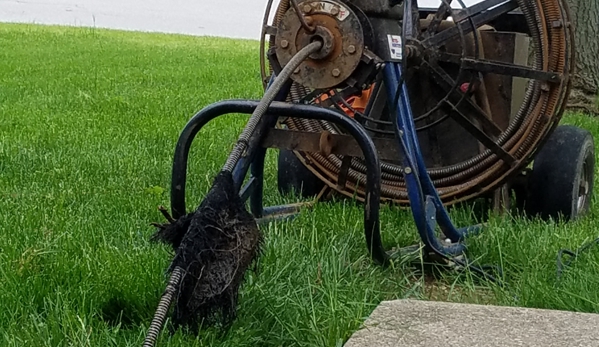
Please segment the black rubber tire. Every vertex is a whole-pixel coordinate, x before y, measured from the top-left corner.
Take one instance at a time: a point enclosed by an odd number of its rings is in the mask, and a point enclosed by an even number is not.
[[[528,181],[528,192],[524,206],[526,214],[530,216],[538,216],[544,219],[557,219],[573,220],[585,214],[590,210],[593,188],[595,164],[594,141],[590,131],[573,126],[566,125],[557,127],[540,150],[534,159],[533,168]]]
[[[318,195],[325,185],[322,181],[309,170],[305,166],[292,151],[284,150],[279,150],[278,163],[278,171],[277,175],[279,192],[283,195],[294,193],[302,197],[312,197]]]

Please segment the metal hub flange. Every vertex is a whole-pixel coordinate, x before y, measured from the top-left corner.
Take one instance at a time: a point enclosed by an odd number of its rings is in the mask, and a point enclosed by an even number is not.
[[[335,87],[350,77],[358,66],[364,51],[364,36],[362,26],[355,13],[349,8],[341,3],[330,1],[304,1],[299,6],[302,13],[298,14],[292,7],[286,13],[279,24],[275,43],[277,59],[283,67],[303,47],[316,40],[323,42],[323,48],[308,59],[296,70],[292,77],[294,81],[309,88],[322,89]],[[311,33],[304,29],[298,19],[298,15],[302,16],[316,29]]]

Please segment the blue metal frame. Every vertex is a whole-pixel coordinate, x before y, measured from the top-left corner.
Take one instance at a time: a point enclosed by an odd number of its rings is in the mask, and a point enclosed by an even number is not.
[[[388,95],[392,96],[397,94],[400,87],[397,107],[397,116],[394,120],[394,127],[400,148],[404,155],[403,163],[404,173],[411,209],[420,237],[427,248],[442,256],[453,256],[463,252],[466,248],[461,242],[467,235],[480,230],[480,226],[475,226],[459,229],[454,226],[428,174],[420,148],[406,84],[402,80],[402,65],[398,63],[387,63],[384,72],[384,80]],[[435,234],[437,224],[445,236],[451,241],[451,245],[444,245]],[[393,102],[392,98],[388,99]]]
[[[249,200],[249,207],[255,218],[261,223],[293,217],[304,204],[263,207],[263,174],[266,149],[259,144],[270,128],[274,127],[279,116],[322,120],[337,124],[346,130],[348,134],[355,138],[363,153],[367,170],[366,194],[367,200],[364,205],[364,223],[366,243],[372,258],[380,264],[387,265],[392,256],[384,248],[381,241],[379,216],[381,179],[381,170],[377,152],[372,140],[361,125],[355,120],[336,110],[312,105],[291,104],[283,102],[289,91],[289,84],[282,91],[271,105],[266,115],[261,121],[250,141],[249,149],[233,172],[235,184],[243,200]],[[384,70],[384,82],[389,96],[399,94],[397,109],[395,120],[395,130],[399,146],[403,154],[404,176],[412,212],[419,235],[427,250],[446,258],[451,258],[464,252],[465,247],[462,241],[469,234],[480,230],[479,226],[458,229],[453,224],[428,174],[420,148],[414,123],[406,85],[402,81],[402,66],[398,63],[387,63]],[[209,105],[199,112],[189,121],[179,137],[174,155],[171,186],[171,207],[173,217],[178,218],[186,213],[185,194],[188,155],[193,140],[202,127],[212,120],[222,115],[231,113],[251,114],[258,105],[258,101],[244,100],[228,100]],[[434,234],[438,226],[451,243],[443,242]],[[250,175],[248,182],[241,187],[249,171]]]
[[[354,138],[362,151],[367,169],[365,189],[367,197],[364,206],[364,229],[367,246],[372,258],[377,262],[383,265],[388,264],[389,256],[382,245],[380,233],[380,204],[381,170],[379,158],[374,143],[360,123],[340,112],[333,109],[310,105],[293,104],[279,101],[271,103],[267,115],[274,118],[281,116],[326,121],[338,125]],[[185,198],[188,157],[192,142],[201,129],[210,121],[222,115],[234,113],[239,114],[251,114],[258,105],[258,101],[244,100],[226,100],[207,106],[190,119],[179,137],[174,154],[171,184],[171,208],[173,217],[178,218],[187,213]],[[254,148],[250,151],[255,153],[251,161],[251,173],[248,183],[240,189],[240,197],[249,199],[250,209],[259,222],[265,222],[293,216],[298,213],[301,205],[295,204],[280,206],[262,207],[264,156],[265,151]],[[261,126],[256,129],[256,135],[265,134],[271,122],[263,122]],[[241,182],[246,176],[249,168],[245,167],[238,175]]]

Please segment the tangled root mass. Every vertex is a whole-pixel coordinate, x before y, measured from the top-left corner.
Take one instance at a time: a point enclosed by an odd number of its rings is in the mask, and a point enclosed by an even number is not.
[[[197,210],[182,217],[174,222],[161,225],[151,239],[172,245],[175,250],[175,255],[169,270],[179,267],[185,270],[176,299],[172,322],[176,327],[185,326],[196,332],[199,324],[212,325],[220,323],[224,326],[229,325],[235,317],[239,290],[246,271],[258,255],[261,236],[259,229],[254,218],[246,209],[237,192],[230,172],[222,171],[215,179],[213,186]]]

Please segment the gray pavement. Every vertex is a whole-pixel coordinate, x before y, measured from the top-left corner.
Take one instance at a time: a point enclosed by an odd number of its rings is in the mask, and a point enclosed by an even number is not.
[[[267,1],[261,0],[102,0],[0,0],[0,22],[14,22],[67,25],[142,31],[174,33],[258,39],[260,34],[262,20]]]
[[[13,22],[68,25],[129,30],[174,33],[255,39],[259,39],[263,14],[268,0],[0,0],[0,22]],[[438,6],[442,0],[420,0],[419,5],[427,7]],[[465,0],[466,6],[482,0]],[[274,0],[276,5],[280,0]]]
[[[406,300],[383,302],[376,308],[360,330],[354,333],[344,347],[428,347],[432,346],[457,347],[599,347],[599,315],[550,310],[544,310],[520,308]]]

